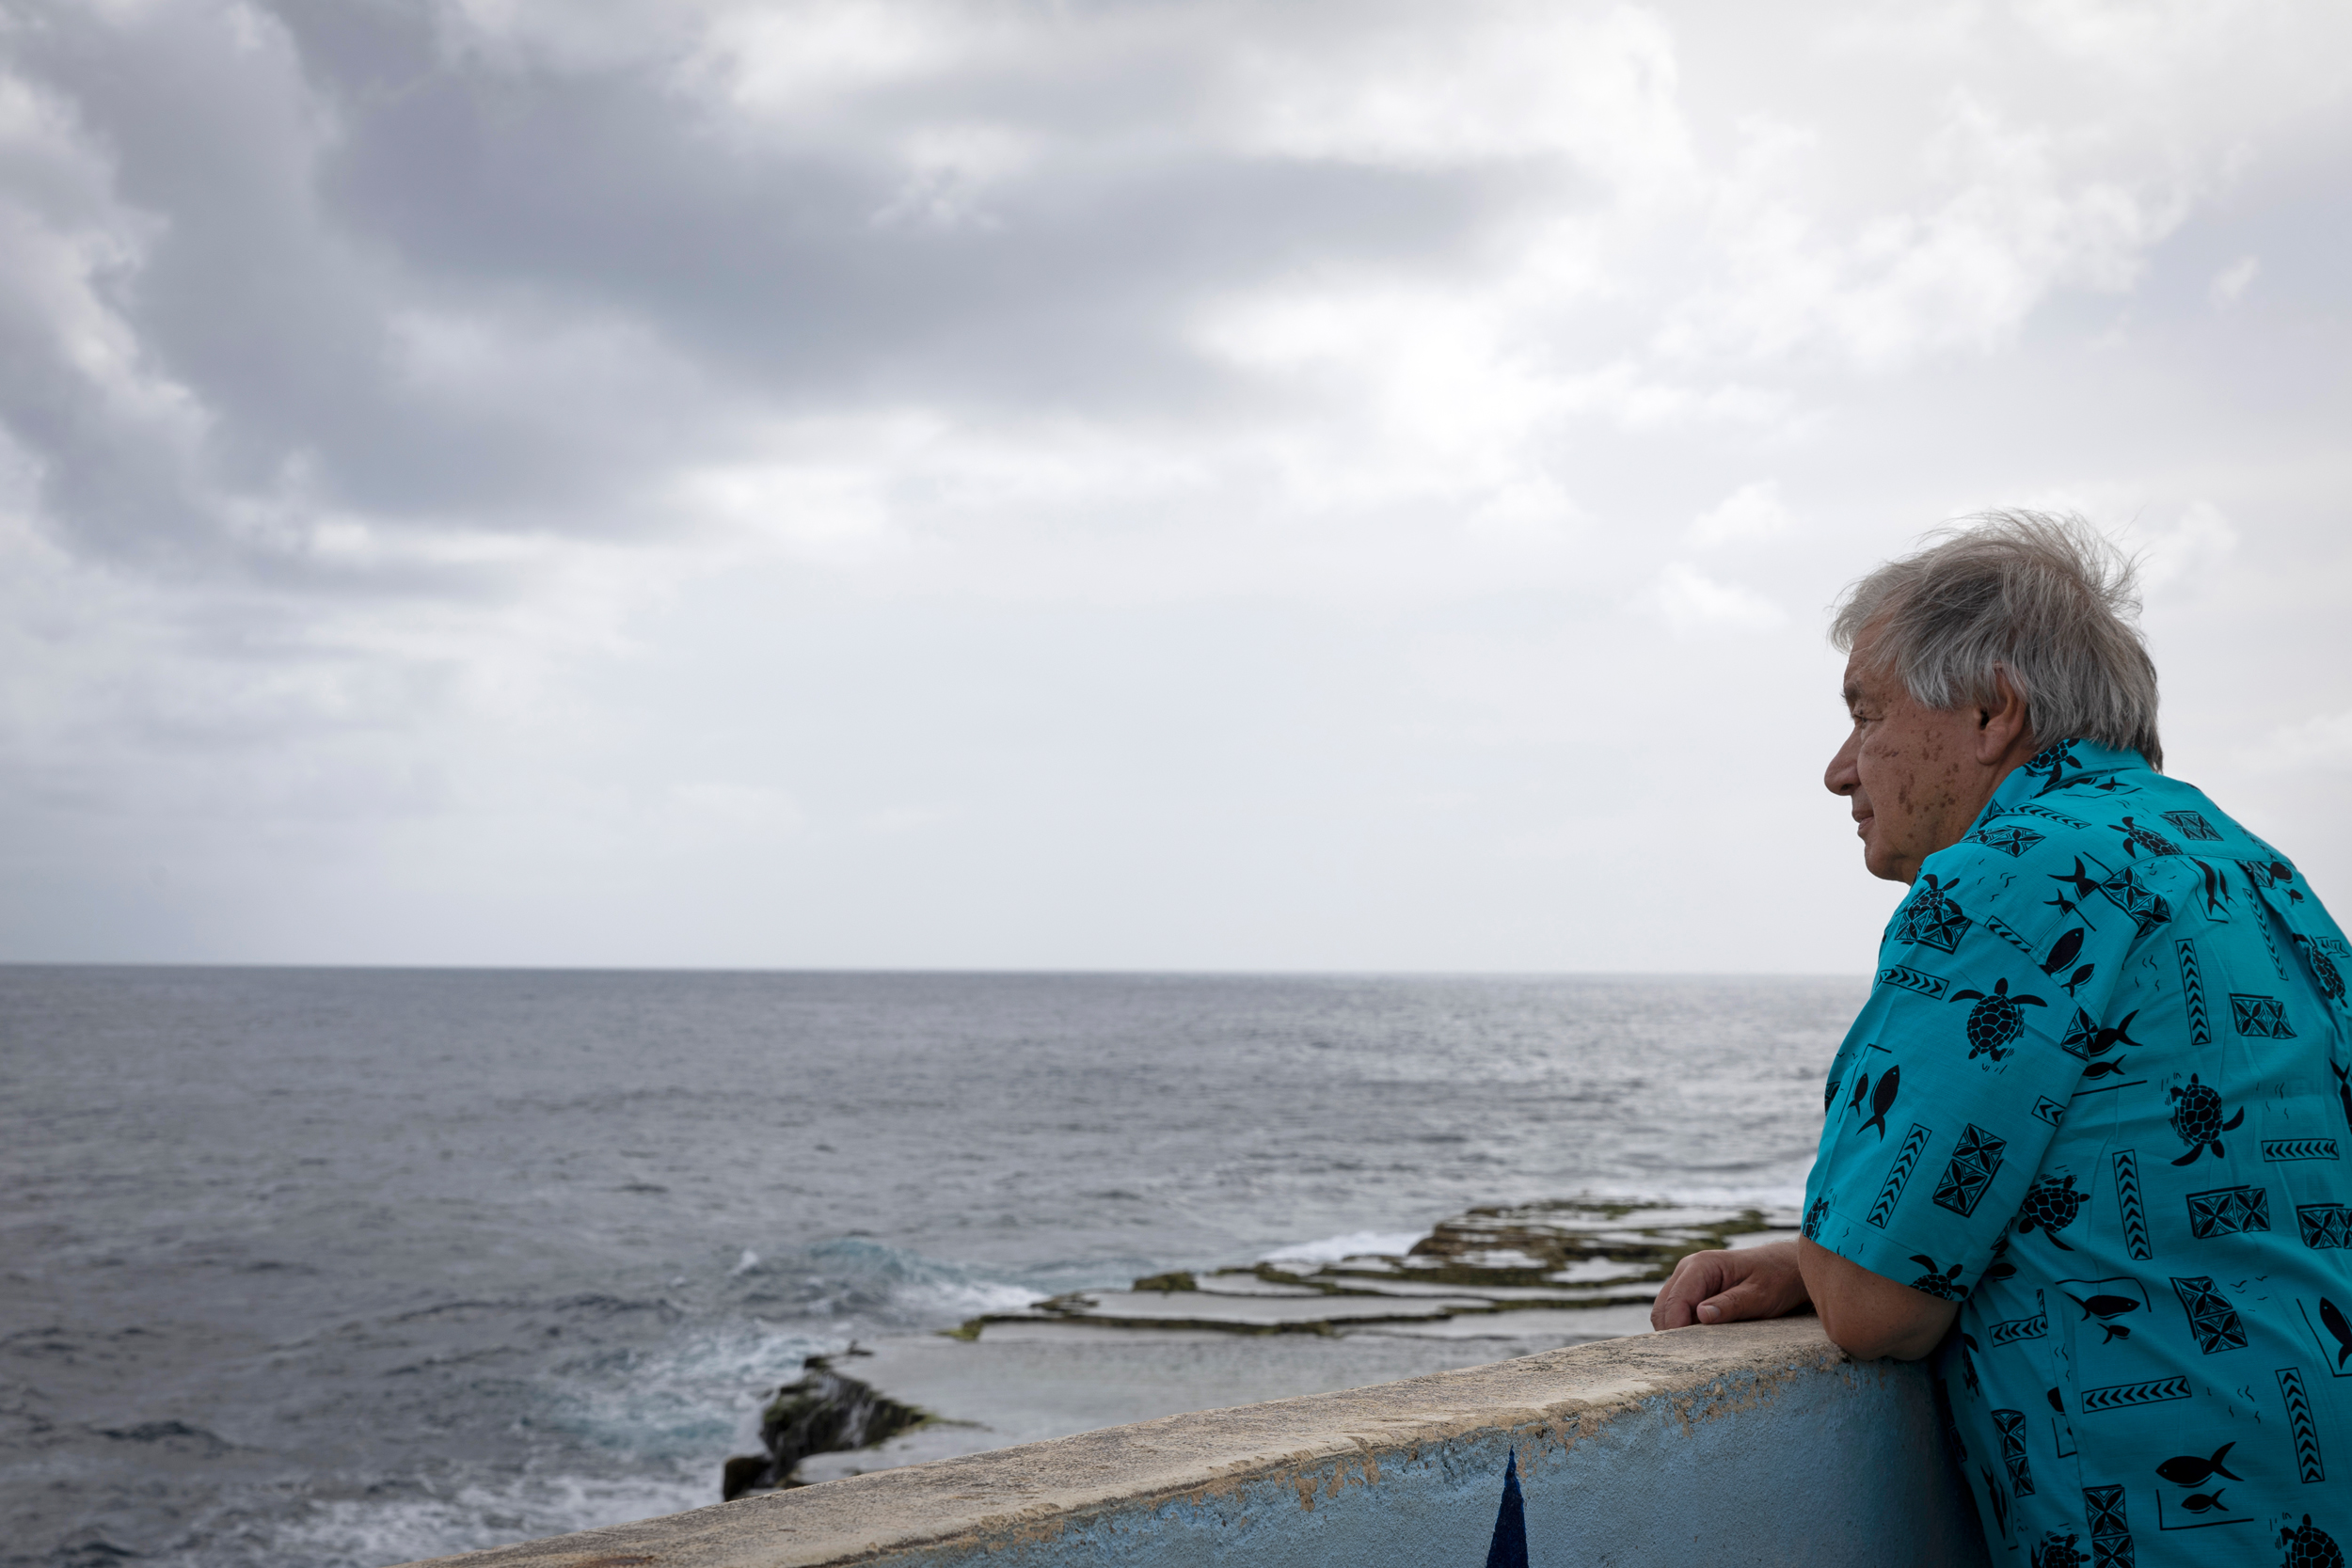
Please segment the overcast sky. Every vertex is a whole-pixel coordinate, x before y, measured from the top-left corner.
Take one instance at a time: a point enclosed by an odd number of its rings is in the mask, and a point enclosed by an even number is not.
[[[1898,889],[1867,879],[1846,811],[1819,783],[1844,726],[1823,611],[1843,584],[1943,520],[1995,504],[2075,508],[2143,550],[2169,760],[2352,910],[2352,9],[2206,0],[1638,6],[639,0],[4,0],[0,24],[0,958],[257,962],[1862,972]]]

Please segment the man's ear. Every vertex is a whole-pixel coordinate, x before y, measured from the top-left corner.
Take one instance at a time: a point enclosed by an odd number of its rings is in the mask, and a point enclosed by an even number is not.
[[[2031,738],[2027,703],[2010,678],[2005,667],[1994,667],[1994,695],[1991,704],[1980,704],[1978,708],[1979,723],[1975,747],[1977,762],[1986,766],[1997,765],[2010,755],[2023,739],[2030,750]]]

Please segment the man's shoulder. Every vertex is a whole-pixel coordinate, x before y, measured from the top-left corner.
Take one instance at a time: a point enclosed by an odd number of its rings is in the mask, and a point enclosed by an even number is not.
[[[2154,771],[2135,756],[2132,766],[2088,770],[2056,780],[2038,790],[1987,809],[1988,820],[2085,835],[2085,843],[2119,850],[2127,858],[2172,853],[2284,861],[2284,857],[2223,811],[2203,791],[2183,781]]]
[[[2007,923],[2039,925],[2069,917],[2084,898],[2098,898],[2102,888],[2134,862],[2108,813],[2098,809],[2105,801],[2081,802],[2061,798],[1989,804],[1963,838],[1924,860],[1914,897],[1937,892],[1987,911],[1998,910]]]
[[[2054,961],[2058,944],[2078,929],[2069,948],[2130,942],[2202,907],[2199,895],[2241,870],[2226,853],[2200,859],[2185,850],[2191,832],[2227,836],[2193,839],[2201,847],[2256,853],[2250,839],[2196,793],[2157,792],[2137,784],[2102,789],[2109,775],[2027,799],[1989,804],[1964,837],[1927,859],[1912,892],[1887,931],[1899,948],[1941,930],[1952,937],[1993,938],[2043,964]]]
[[[1910,892],[1893,913],[1882,942],[1880,980],[1936,1002],[1967,986],[1989,990],[2005,978],[2021,984],[2057,951],[2055,944],[2085,898],[2096,902],[2105,871],[2089,866],[2087,852],[2056,842],[2060,834],[2087,832],[2049,824],[2056,832],[2045,834],[2025,825],[2028,818],[1980,821],[1966,838],[1928,857]]]
[[[1926,858],[1915,882],[1889,920],[1881,944],[1882,975],[1913,970],[1993,974],[2022,958],[2063,976],[2116,972],[2127,952],[2164,932],[2187,936],[2265,904],[2333,956],[2343,940],[2287,857],[2237,822],[2195,786],[2156,773],[2138,759],[2085,747],[2087,766],[2015,775],[2016,787],[2004,786],[1959,841]]]
[[[2021,879],[2004,873],[2030,873],[2026,881],[2073,885],[2077,895],[2102,891],[2110,900],[2130,897],[2130,889],[2161,883],[2215,884],[2225,876],[2284,883],[2296,878],[2291,861],[2218,808],[2201,789],[2141,768],[2081,775],[2058,787],[2011,800],[1990,803],[1962,841],[1930,858],[1924,866],[1948,881],[1972,873],[1993,875],[2009,890]],[[2062,895],[2041,894],[2063,913]]]

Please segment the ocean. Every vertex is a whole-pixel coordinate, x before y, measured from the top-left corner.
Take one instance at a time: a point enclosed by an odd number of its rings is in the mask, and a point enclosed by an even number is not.
[[[992,1377],[935,1331],[1057,1293],[1165,1272],[1400,1247],[1466,1207],[1584,1196],[1794,1208],[1820,1127],[1821,1075],[1867,984],[1860,978],[1286,976],[0,968],[0,1563],[366,1568],[716,1502],[722,1460],[755,1450],[758,1407],[811,1354],[893,1342],[954,1384],[967,1418],[1010,1441],[1110,1419],[1365,1383],[1522,1352],[1508,1340],[1144,1335],[1089,1328],[1083,1356],[1002,1343]]]

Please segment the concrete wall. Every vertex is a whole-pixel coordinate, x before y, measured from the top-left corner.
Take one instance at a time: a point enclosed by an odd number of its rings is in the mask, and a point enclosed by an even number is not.
[[[470,1568],[799,1568],[859,1562],[944,1568],[1250,1564],[1252,1568],[1484,1564],[1509,1453],[1518,1452],[1533,1568],[1620,1564],[1805,1564],[1981,1568],[1987,1558],[1970,1504],[1944,1452],[1924,1371],[1915,1366],[1849,1362],[1806,1318],[1600,1341],[1476,1369],[1338,1393],[1188,1415],[759,1496],[669,1517],[439,1560]]]

